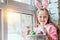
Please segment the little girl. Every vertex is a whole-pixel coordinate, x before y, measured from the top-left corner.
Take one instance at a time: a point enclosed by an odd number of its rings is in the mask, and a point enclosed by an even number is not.
[[[37,34],[41,34],[46,35],[47,34],[48,35],[48,39],[46,40],[58,40],[57,31],[56,27],[50,22],[50,17],[49,13],[47,9],[43,8],[44,9],[39,9],[39,11],[37,13],[37,19],[38,23],[37,27],[34,27],[34,32]]]

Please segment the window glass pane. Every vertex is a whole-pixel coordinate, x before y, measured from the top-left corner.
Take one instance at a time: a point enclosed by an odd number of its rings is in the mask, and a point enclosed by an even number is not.
[[[6,39],[11,40],[24,40],[27,39],[23,37],[27,34],[25,34],[26,32],[26,26],[29,26],[32,30],[32,24],[33,26],[32,19],[32,15],[24,14],[20,13],[16,13],[8,12],[7,16],[8,18],[7,17],[8,21],[8,24],[7,22],[8,28],[8,38]]]
[[[8,12],[7,17],[8,15],[8,40],[22,40],[21,37],[22,39],[21,34],[20,32],[21,32],[20,19],[20,14],[18,13],[14,13]]]
[[[28,26],[32,29],[33,22],[32,15],[25,14],[21,14],[21,25],[23,30],[24,26],[26,28]]]

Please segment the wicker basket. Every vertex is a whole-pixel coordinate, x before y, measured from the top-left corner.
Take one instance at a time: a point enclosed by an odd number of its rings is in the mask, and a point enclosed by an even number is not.
[[[46,40],[47,36],[45,35],[27,35],[27,40]]]

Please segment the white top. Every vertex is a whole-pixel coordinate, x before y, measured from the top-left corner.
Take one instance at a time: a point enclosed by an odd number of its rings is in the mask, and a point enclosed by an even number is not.
[[[43,34],[43,35],[47,35],[46,34],[43,29],[43,26],[40,25],[39,26],[34,28],[34,32],[37,34],[39,34],[42,30]],[[49,27],[46,27],[49,25],[45,25],[44,27],[45,27],[48,32]]]

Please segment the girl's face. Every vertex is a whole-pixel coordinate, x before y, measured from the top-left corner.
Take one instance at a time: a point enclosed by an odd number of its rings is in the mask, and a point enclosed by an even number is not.
[[[49,17],[48,14],[48,12],[44,10],[42,10],[38,13],[38,17],[37,15],[39,23],[42,25],[46,25]]]

